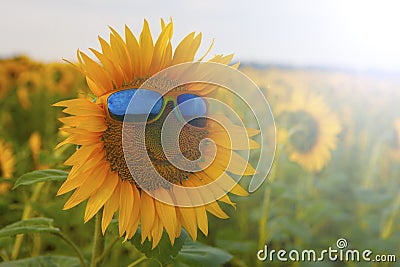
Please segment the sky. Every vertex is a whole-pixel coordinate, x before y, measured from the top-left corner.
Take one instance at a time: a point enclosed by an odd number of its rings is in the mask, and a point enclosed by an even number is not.
[[[149,1],[127,0],[35,0],[10,0],[0,9],[0,57],[6,57],[18,54],[24,54],[41,61],[58,61],[64,58],[74,61],[77,48],[87,52],[89,47],[99,48],[97,36],[108,39],[110,25],[122,34],[125,23],[138,35],[143,24],[143,19],[148,19],[153,35],[160,33],[160,18],[167,20],[172,17],[174,24],[174,33],[173,44],[177,44],[184,36],[193,31],[202,32],[203,42],[200,52],[206,50],[213,38],[215,42],[212,53],[217,54],[225,54],[234,53],[236,60],[243,62],[290,65],[297,67],[335,67],[359,70],[379,70],[400,72],[400,15],[400,1],[394,0],[251,0],[207,0],[195,1],[187,0]]]

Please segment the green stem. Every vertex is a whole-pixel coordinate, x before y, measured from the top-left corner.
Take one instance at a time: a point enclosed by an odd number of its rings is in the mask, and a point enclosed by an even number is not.
[[[105,256],[107,256],[110,252],[112,248],[115,244],[120,238],[121,237],[118,237],[114,239],[104,250],[102,254],[98,257],[97,261],[99,261],[99,262],[103,260]]]
[[[126,267],[132,267],[136,266],[149,258],[145,257],[147,256],[142,256],[142,257],[133,262]]]
[[[105,238],[102,233],[101,228],[101,222],[102,212],[98,212],[95,217],[95,224],[94,237],[94,241],[92,255],[90,267],[97,267],[100,262],[100,257],[102,254],[104,250]]]
[[[259,249],[263,249],[265,244],[269,239],[271,234],[270,231],[267,231],[267,227],[269,216],[270,207],[271,193],[271,189],[270,185],[267,185],[264,192],[264,199],[262,207],[262,217],[260,218],[259,225]],[[272,165],[272,167],[269,179],[272,183],[275,180],[276,176],[276,163]],[[258,261],[258,266],[262,265],[262,261]]]
[[[271,191],[269,186],[267,186],[264,193],[264,199],[262,207],[263,209],[263,215],[260,220],[259,227],[259,243],[258,245],[260,249],[262,249],[268,239],[266,228],[268,220],[269,215],[270,199],[270,193]]]
[[[41,195],[41,190],[44,184],[45,183],[38,183],[35,187],[32,195],[29,201],[26,201],[25,204],[21,220],[23,220],[27,219],[31,217],[32,210],[32,206],[31,204],[37,201]],[[23,234],[20,234],[16,236],[16,237],[11,257],[12,261],[13,260],[17,259],[22,245],[24,236]]]
[[[63,234],[61,232],[57,234],[60,238],[64,240],[76,253],[80,261],[82,267],[86,267],[87,266],[83,255],[78,246],[72,241]]]

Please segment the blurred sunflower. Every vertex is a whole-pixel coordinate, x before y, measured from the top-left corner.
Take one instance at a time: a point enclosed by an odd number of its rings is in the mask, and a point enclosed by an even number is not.
[[[11,86],[10,82],[8,78],[8,76],[4,67],[3,64],[2,65],[0,61],[0,100],[4,97],[10,88]]]
[[[30,99],[29,96],[31,94],[38,89],[41,83],[42,79],[40,71],[36,70],[29,70],[31,71],[26,71],[22,73],[18,76],[17,83],[17,95],[19,102],[24,109],[28,109],[30,108],[32,104]]]
[[[322,97],[311,93],[308,94],[303,91],[294,91],[290,101],[277,110],[278,116],[278,120],[287,130],[285,141],[286,149],[289,155],[289,159],[299,164],[308,171],[313,172],[319,172],[327,163],[331,157],[331,150],[336,149],[338,139],[337,135],[341,132],[341,126],[335,114],[329,108],[324,101]]]
[[[154,45],[146,19],[138,41],[127,25],[125,29],[125,40],[111,27],[110,43],[99,37],[102,51],[91,50],[100,62],[100,64],[78,50],[78,68],[85,75],[89,87],[95,99],[77,99],[62,101],[54,105],[65,107],[64,112],[71,115],[60,119],[67,127],[61,129],[70,134],[65,141],[61,142],[57,147],[70,143],[78,145],[79,149],[64,163],[73,167],[67,179],[58,191],[59,195],[76,189],[63,208],[69,209],[88,199],[84,219],[87,223],[103,206],[102,231],[105,232],[115,213],[119,208],[119,233],[129,239],[134,235],[139,224],[141,224],[142,243],[147,239],[153,242],[153,248],[159,243],[164,227],[172,244],[184,226],[193,239],[197,239],[197,227],[207,236],[208,232],[207,211],[220,218],[228,217],[216,201],[198,207],[180,207],[164,203],[152,197],[138,186],[135,179],[142,180],[146,189],[173,200],[173,195],[169,187],[155,181],[142,166],[138,165],[134,180],[126,164],[122,144],[122,122],[115,119],[116,114],[110,114],[109,100],[116,92],[129,94],[131,88],[137,88],[152,75],[172,65],[193,61],[201,42],[202,34],[190,33],[180,42],[173,53],[171,42],[173,27],[172,21],[166,24],[161,20],[161,32]],[[203,171],[194,173],[178,169],[167,160],[161,145],[161,126],[167,115],[173,108],[168,101],[164,111],[160,111],[159,118],[152,122],[148,122],[146,129],[146,150],[154,167],[163,178],[172,183],[187,187],[197,187],[211,182],[221,174],[227,182],[213,188],[217,191],[209,193],[224,194],[218,200],[235,206],[227,195],[228,191],[241,196],[247,195],[246,191],[234,182],[232,178],[225,172],[226,167],[230,173],[239,174],[238,165],[245,165],[244,175],[253,175],[255,170],[235,150],[246,150],[259,147],[256,142],[249,139],[250,146],[231,147],[228,134],[221,126],[208,120],[200,127],[187,123],[180,133],[179,140],[182,152],[188,159],[193,160],[201,156],[198,149],[201,139],[210,138],[216,142],[218,150],[214,162]],[[211,61],[227,65],[232,60],[232,55],[225,56],[217,55]],[[181,87],[173,89],[173,93],[185,93],[190,88]],[[259,131],[247,128],[248,136],[256,135]],[[195,93],[202,96],[210,92],[199,90]],[[192,195],[189,199],[202,198],[202,195]],[[140,161],[140,157],[136,153],[133,157]],[[160,84],[172,82],[164,79]],[[233,129],[241,127],[231,124]],[[228,168],[229,159],[233,162]]]
[[[54,63],[45,65],[45,85],[47,89],[51,92],[56,93],[63,95],[70,94],[72,89],[73,89],[74,79],[75,78],[73,73],[74,69],[72,69],[69,65],[58,63]]]
[[[10,144],[4,142],[4,140],[0,139],[0,177],[8,179],[12,178],[12,177],[14,170],[15,161],[11,146]],[[5,194],[9,189],[11,185],[10,183],[2,182],[4,183],[0,183],[0,194]]]

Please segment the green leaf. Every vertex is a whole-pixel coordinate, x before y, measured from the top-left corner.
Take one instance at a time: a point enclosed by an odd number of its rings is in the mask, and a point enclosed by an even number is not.
[[[65,180],[67,177],[69,173],[68,172],[54,169],[49,169],[47,170],[40,170],[27,173],[18,178],[13,188],[14,189],[22,185],[29,185],[41,182],[58,180]]]
[[[184,245],[179,254],[175,259],[176,262],[181,263],[188,266],[199,267],[205,266],[210,267],[217,267],[222,265],[232,259],[232,255],[218,248],[212,247],[198,242],[186,241]]]
[[[132,244],[140,251],[145,254],[149,258],[154,259],[158,261],[163,265],[172,262],[173,260],[178,254],[182,248],[183,245],[188,236],[187,232],[183,228],[181,235],[175,239],[174,245],[172,245],[166,232],[164,231],[162,235],[161,239],[157,246],[152,250],[152,243],[146,239],[142,245],[141,240],[141,232],[140,227],[134,236],[131,240]]]
[[[7,237],[11,235],[22,234],[41,233],[45,232],[46,233],[59,233],[60,229],[55,227],[52,225],[53,221],[53,219],[45,218],[31,218],[33,219],[28,219],[16,222],[12,224],[6,226],[0,230],[0,238],[5,237]]]
[[[0,263],[0,267],[38,267],[36,266],[45,267],[77,267],[81,266],[78,258],[73,257],[61,256],[52,256],[48,255],[50,256],[42,256],[34,257],[12,261],[2,262]]]

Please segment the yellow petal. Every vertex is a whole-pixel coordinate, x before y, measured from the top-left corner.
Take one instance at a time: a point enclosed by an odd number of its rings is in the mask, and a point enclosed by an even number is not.
[[[191,206],[187,207],[176,207],[177,213],[178,218],[180,222],[186,229],[194,241],[197,237],[197,225],[196,214],[194,210]],[[187,191],[178,191],[180,192],[174,191],[174,196],[177,201],[177,202],[186,203],[189,205],[192,205],[190,198],[186,192]],[[181,229],[181,226],[177,228]]]
[[[140,49],[140,76],[143,77],[148,75],[151,62],[152,62],[153,52],[154,49],[153,42],[151,34],[147,20],[144,20],[144,23],[142,31],[140,37],[140,43],[139,41]]]
[[[102,142],[99,143],[91,145],[84,145],[82,146],[76,151],[64,162],[64,165],[71,166],[77,165],[83,163],[81,162],[86,162],[89,157],[98,154],[100,154],[100,152],[103,152],[104,146]]]
[[[58,144],[55,148],[56,149],[66,144],[86,145],[90,145],[99,144],[97,143],[101,142],[101,134],[94,134],[89,132],[87,133],[91,133],[85,136],[86,135],[82,135],[74,134],[68,137],[62,142]]]
[[[242,127],[234,124],[229,120],[226,116],[218,114],[213,114],[213,118],[215,118],[219,123],[216,122],[212,120],[211,119],[207,126],[214,132],[215,131],[221,131],[221,125],[226,125],[227,128],[232,130],[234,132],[240,132],[244,129]],[[260,133],[260,130],[250,128],[246,128],[247,135],[250,137],[254,136]]]
[[[240,196],[247,196],[248,194],[249,193],[245,190],[234,180],[226,173],[224,172],[220,172],[217,176],[214,174],[218,172],[214,166],[210,166],[210,168],[205,169],[204,172],[209,179],[208,182],[213,181],[217,178],[216,183],[217,184],[226,191],[227,191]]]
[[[104,112],[103,108],[96,104],[86,99],[80,99],[74,99],[62,101],[58,102],[52,105],[55,106],[66,107],[63,111],[63,112],[71,115],[92,116],[104,116]]]
[[[93,49],[90,49],[100,61],[103,65],[109,74],[113,81],[116,87],[118,88],[122,87],[124,80],[124,75],[122,70],[120,66],[115,64],[110,58],[103,54]]]
[[[214,44],[214,39],[212,39],[212,41],[209,47],[203,56],[201,56],[198,60],[198,61],[202,61],[209,53],[211,50]]]
[[[175,207],[171,205],[155,200],[155,204],[156,210],[162,224],[165,228],[170,238],[171,243],[173,244],[175,239],[176,225],[176,219],[177,221]],[[165,199],[167,199],[171,204],[172,200],[169,194],[164,188],[161,188],[157,190],[156,194],[156,198]]]
[[[227,65],[230,63],[233,58],[234,54],[230,54],[225,56],[217,55],[208,61],[210,62],[214,62],[222,64]]]
[[[166,53],[167,46],[169,42],[170,38],[169,37],[172,30],[172,24],[168,24],[168,26],[162,31],[157,40],[155,45],[151,64],[150,68],[149,75],[152,75],[157,72],[160,71],[162,66],[164,62],[164,56]]]
[[[203,234],[207,236],[208,234],[208,220],[206,210],[204,206],[197,206],[199,207],[194,207],[194,210],[196,214],[198,226],[199,228],[203,233]]]
[[[86,81],[89,88],[94,95],[99,96],[100,96],[106,93],[108,90],[105,88],[99,83],[92,79],[88,76],[86,76]]]
[[[161,222],[158,216],[156,216],[154,221],[154,225],[152,231],[152,249],[154,249],[158,244],[162,236],[163,231],[163,227]]]
[[[98,85],[100,85],[102,90],[99,91],[101,91],[99,95],[101,95],[107,92],[108,91],[113,89],[113,86],[110,78],[107,72],[97,63],[89,57],[84,53],[80,52],[82,58],[85,63],[87,70],[87,71],[86,75],[93,81]]]
[[[120,197],[121,187],[122,183],[120,179],[118,179],[118,182],[116,187],[113,193],[109,199],[106,202],[104,206],[102,221],[102,232],[104,236],[104,234],[113,217],[119,206],[120,201]]]
[[[128,226],[131,213],[133,206],[134,197],[131,185],[128,181],[123,181],[121,186],[120,199],[119,223],[119,232],[120,236],[122,236],[126,230]]]
[[[85,223],[91,219],[100,209],[111,196],[115,189],[118,183],[118,178],[119,180],[117,173],[108,172],[108,173],[100,189],[98,190],[89,198],[85,212],[84,219]]]
[[[104,162],[103,163],[105,167],[101,168],[100,167],[95,169],[91,175],[88,175],[86,179],[81,186],[77,189],[75,191],[64,205],[64,210],[69,209],[75,206],[85,200],[95,192],[97,191],[100,186],[104,181],[106,175],[108,171],[107,164],[108,163]]]
[[[217,217],[223,219],[229,218],[229,217],[220,207],[217,202],[211,202],[205,206],[207,210],[208,211]]]
[[[103,54],[109,56],[111,56],[113,53],[111,47],[104,39],[99,36],[98,39],[100,43],[102,51]]]
[[[239,154],[234,151],[229,150],[222,147],[218,147],[215,159],[208,168],[217,167],[222,171],[228,171],[238,175],[251,175],[255,174],[255,169],[243,158]],[[206,163],[199,163],[201,168],[204,164]],[[212,177],[217,177],[218,173]]]
[[[112,32],[110,36],[110,44],[113,51],[117,58],[122,70],[123,70],[126,82],[131,81],[133,77],[132,66],[132,64],[126,48],[126,45],[121,36],[111,27],[110,28]]]
[[[197,240],[197,225],[196,214],[193,208],[191,207],[177,207],[177,214],[179,219],[182,224],[186,229],[193,240]]]
[[[142,191],[141,196],[141,209],[140,207],[141,215],[141,226],[142,244],[148,235],[149,236],[154,223],[155,217],[155,212],[154,201],[152,197],[148,195],[145,191]]]
[[[107,128],[106,122],[104,117],[94,116],[71,116],[67,117],[59,118],[59,122],[60,121],[65,124],[72,127],[76,127],[92,132],[104,132]]]
[[[127,228],[125,240],[131,239],[136,232],[140,219],[140,206],[141,200],[139,192],[136,186],[137,185],[131,185],[132,187],[133,195],[134,197],[133,208],[131,212],[131,217]]]
[[[139,62],[140,49],[139,44],[136,38],[129,28],[125,25],[125,36],[128,53],[130,57],[133,68],[133,73],[138,74],[139,74],[140,70],[140,60]]]
[[[173,58],[172,63],[172,65],[181,64],[179,63],[189,62],[193,61],[201,42],[202,35],[200,32],[195,38],[195,33],[193,32],[188,35],[180,42],[176,48]]]
[[[237,128],[235,129],[229,129],[225,130],[221,125],[221,129],[213,129],[209,131],[209,137],[214,140],[216,144],[225,148],[233,150],[246,150],[259,148],[260,146],[258,143],[251,139],[249,139],[245,128],[237,132]],[[249,141],[246,144],[246,138]],[[228,127],[230,126],[225,126]]]

